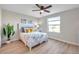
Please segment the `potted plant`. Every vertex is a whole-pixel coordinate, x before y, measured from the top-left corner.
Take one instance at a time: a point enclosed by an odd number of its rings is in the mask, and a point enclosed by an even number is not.
[[[13,25],[7,24],[7,26],[6,24],[4,28],[3,26],[3,35],[7,37],[7,39],[6,43],[10,43],[11,37],[15,34],[14,27]]]

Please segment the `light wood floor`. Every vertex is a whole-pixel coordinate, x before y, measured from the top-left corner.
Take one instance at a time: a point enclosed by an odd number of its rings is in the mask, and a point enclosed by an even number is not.
[[[33,48],[31,52],[29,52],[27,47],[25,47],[23,43],[21,41],[17,41],[7,44],[8,45],[3,45],[1,49],[0,47],[0,53],[3,54],[68,54],[66,53],[70,54],[74,53],[78,54],[79,52],[79,46],[72,45],[58,41],[49,39],[49,41],[41,44]]]

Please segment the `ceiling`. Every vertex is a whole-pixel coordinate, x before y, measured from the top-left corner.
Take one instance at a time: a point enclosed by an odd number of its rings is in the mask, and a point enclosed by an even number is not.
[[[19,13],[26,15],[27,15],[39,18],[45,16],[49,15],[60,12],[72,9],[77,8],[79,8],[79,4],[52,4],[52,8],[47,9],[52,12],[48,13],[44,12],[40,15],[39,11],[33,12],[32,10],[40,9],[35,5],[33,4],[2,4],[4,5],[0,5],[2,8],[7,10]],[[48,4],[42,4],[40,5],[47,6],[48,6]]]

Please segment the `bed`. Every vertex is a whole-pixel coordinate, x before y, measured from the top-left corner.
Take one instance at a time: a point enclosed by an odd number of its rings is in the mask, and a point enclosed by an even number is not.
[[[48,37],[46,33],[40,32],[32,32],[30,33],[20,33],[20,40],[26,45],[24,46],[28,46],[29,47],[29,51],[31,51],[32,47],[34,47],[36,45],[41,43],[45,41],[46,43],[48,41]]]
[[[26,45],[24,46],[28,46],[30,51],[31,51],[32,47],[36,46],[36,45],[41,43],[45,41],[46,43],[48,40],[48,38],[47,33],[42,32],[40,29],[40,27],[36,27],[38,26],[33,24],[34,23],[30,23],[22,24],[22,23],[17,26],[19,26],[18,29],[19,27],[20,40]]]

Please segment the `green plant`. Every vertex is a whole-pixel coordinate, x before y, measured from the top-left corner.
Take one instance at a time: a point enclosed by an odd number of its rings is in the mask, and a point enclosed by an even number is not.
[[[7,26],[6,24],[4,28],[3,26],[3,35],[6,36],[8,41],[9,41],[11,37],[15,34],[14,27],[13,25],[7,24]]]

